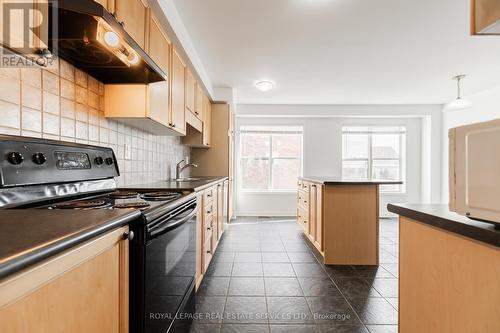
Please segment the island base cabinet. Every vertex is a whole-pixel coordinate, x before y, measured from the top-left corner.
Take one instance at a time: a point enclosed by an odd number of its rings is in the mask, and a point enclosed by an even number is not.
[[[21,333],[28,332],[47,333],[60,332],[83,333],[128,333],[128,240],[124,240],[123,236],[129,228],[121,228],[89,242],[54,258],[33,268],[0,282],[0,325],[2,333]]]
[[[400,220],[399,291],[399,333],[466,333],[473,332],[492,333],[500,332],[500,252],[498,248],[419,223],[401,216]]]

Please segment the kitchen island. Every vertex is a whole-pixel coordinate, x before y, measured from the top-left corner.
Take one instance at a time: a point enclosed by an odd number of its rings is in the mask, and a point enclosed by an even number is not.
[[[299,177],[298,183],[297,206],[297,221],[303,229],[306,236],[323,257],[325,264],[346,265],[378,265],[379,261],[378,251],[379,245],[378,237],[379,231],[379,185],[402,184],[401,181],[356,180],[339,178],[323,177]]]
[[[399,230],[400,234],[399,275],[399,332],[411,333],[472,332],[500,332],[500,231],[495,229],[493,224],[476,221],[449,211],[447,205],[409,204],[401,205],[389,204],[387,210],[400,215]]]

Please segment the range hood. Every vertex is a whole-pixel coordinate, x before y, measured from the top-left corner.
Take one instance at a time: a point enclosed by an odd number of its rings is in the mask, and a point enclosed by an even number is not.
[[[51,17],[57,18],[57,22],[51,21],[49,31],[57,31],[57,36],[49,33],[49,48],[54,54],[94,77],[103,83],[116,84],[128,83],[145,84],[167,80],[167,76],[139,45],[131,38],[114,16],[105,10],[103,6],[92,0],[61,0],[50,3]],[[58,29],[52,29],[56,23]],[[57,15],[53,12],[57,10]]]

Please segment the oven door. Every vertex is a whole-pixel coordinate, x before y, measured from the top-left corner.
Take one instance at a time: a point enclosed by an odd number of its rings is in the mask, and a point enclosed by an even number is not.
[[[189,315],[195,313],[194,294],[196,263],[196,201],[172,218],[157,224],[149,230],[145,250],[145,273],[144,286],[145,298],[144,302],[145,312],[144,324],[145,333],[188,332],[192,317]]]

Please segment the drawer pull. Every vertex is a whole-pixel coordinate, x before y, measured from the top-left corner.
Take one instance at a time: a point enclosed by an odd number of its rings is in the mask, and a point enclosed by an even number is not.
[[[211,230],[211,228],[209,227],[207,227],[207,230]]]
[[[210,198],[212,197],[212,194],[207,194],[207,197]]]
[[[207,254],[211,254],[211,250],[209,250],[208,249]]]
[[[212,213],[212,211],[208,211],[205,213],[210,214]]]

